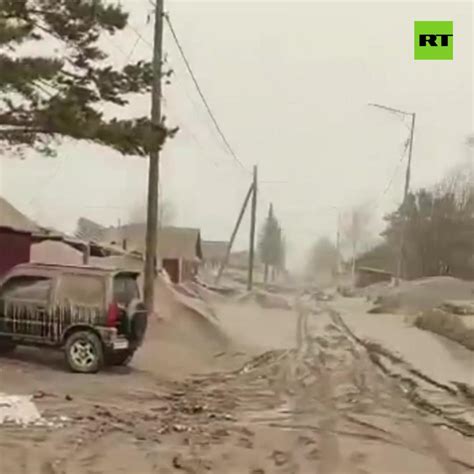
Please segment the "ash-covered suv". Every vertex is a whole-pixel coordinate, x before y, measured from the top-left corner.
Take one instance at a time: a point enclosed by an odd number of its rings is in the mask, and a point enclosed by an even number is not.
[[[31,263],[16,266],[5,275],[0,282],[0,355],[13,351],[17,345],[26,345],[64,349],[67,365],[73,372],[92,373],[97,372],[105,365],[123,365],[128,363],[143,340],[147,325],[147,312],[141,299],[138,283],[139,272],[90,267],[38,264]]]

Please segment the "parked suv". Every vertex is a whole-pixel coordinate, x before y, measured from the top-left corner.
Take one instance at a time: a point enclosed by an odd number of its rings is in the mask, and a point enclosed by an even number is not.
[[[138,272],[89,267],[39,264],[30,263],[16,266],[5,275],[0,282],[0,354],[9,353],[19,344],[63,349],[68,366],[73,372],[90,373],[98,372],[104,365],[123,365],[128,363],[143,340],[147,325],[147,313],[141,299],[137,280],[139,276]]]

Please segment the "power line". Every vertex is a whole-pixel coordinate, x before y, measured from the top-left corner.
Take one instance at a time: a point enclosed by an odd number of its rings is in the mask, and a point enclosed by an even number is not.
[[[202,120],[200,111],[197,104],[192,98],[184,81],[176,70],[173,69],[173,76],[178,80],[172,84],[177,85],[179,82],[182,86],[185,94],[189,102],[194,110],[196,114],[195,116],[199,123],[203,125],[206,129],[208,129],[212,137],[216,138],[216,130],[214,126],[211,126],[208,120]],[[217,137],[218,147],[226,153],[228,153],[226,148],[221,139]]]
[[[129,24],[127,26],[134,31],[137,36],[146,44],[151,48],[153,49],[153,44],[142,36],[141,34],[133,25]]]
[[[135,51],[138,44],[141,39],[140,36],[137,36],[137,38],[129,53],[126,57],[125,62],[125,66],[128,64],[132,56]]]
[[[152,48],[152,44],[141,35],[137,29],[131,25],[128,25],[135,34],[137,38],[133,46],[128,54],[122,49],[117,47],[121,52],[124,57],[126,57],[126,62],[128,62],[135,50],[140,40],[151,48]],[[190,128],[184,125],[184,121],[180,124],[180,128],[187,132],[191,138],[199,147],[203,151],[205,151],[203,146]],[[191,104],[198,114],[198,110],[196,104],[195,104],[185,86],[183,85],[186,95]],[[162,99],[168,109],[171,109],[171,104],[162,95]],[[181,79],[174,70],[175,76],[180,82]],[[215,160],[211,160],[214,166],[218,166]],[[206,121],[207,128],[208,126]]]
[[[189,135],[189,136],[202,151],[207,155],[205,152],[204,146],[201,143],[198,138],[193,132],[190,127],[187,126],[183,120],[181,120],[179,127]],[[167,110],[172,110],[175,114],[177,117],[178,115],[171,105],[171,103],[164,98],[166,97],[162,97],[162,100]],[[216,168],[218,167],[218,163],[214,160],[210,158],[209,158],[212,163]]]
[[[164,17],[168,25],[173,38],[178,48],[183,60],[201,99],[210,117],[226,147],[229,153],[242,169],[248,173],[250,173],[237,156],[222,130],[199,84],[185,53],[170,19],[169,14],[165,14]]]

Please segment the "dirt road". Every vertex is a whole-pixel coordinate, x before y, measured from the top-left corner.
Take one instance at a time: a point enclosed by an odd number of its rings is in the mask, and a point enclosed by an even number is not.
[[[0,392],[15,394],[33,394],[35,402],[52,426],[24,427],[0,426],[0,474],[205,473],[233,474],[294,473],[350,474],[377,473],[473,473],[474,399],[468,387],[445,384],[423,374],[408,361],[402,360],[383,345],[369,342],[359,336],[334,307],[316,307],[303,304],[294,311],[262,310],[253,304],[231,305],[220,302],[215,309],[231,342],[196,323],[190,329],[189,322],[170,328],[164,324],[152,329],[147,344],[129,369],[112,370],[96,376],[78,376],[65,372],[60,356],[23,350],[10,359],[2,360],[0,368]]]

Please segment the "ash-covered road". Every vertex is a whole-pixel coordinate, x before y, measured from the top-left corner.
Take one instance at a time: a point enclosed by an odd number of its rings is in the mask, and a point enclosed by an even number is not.
[[[183,328],[170,344],[171,331],[152,331],[146,346],[132,368],[112,371],[94,376],[78,376],[64,372],[59,358],[53,355],[39,357],[32,351],[23,351],[11,359],[2,360],[0,368],[0,392],[35,395],[35,402],[46,420],[68,419],[62,426],[0,427],[0,474],[167,473],[335,473],[474,473],[474,403],[467,380],[450,380],[446,374],[425,373],[419,360],[411,360],[395,350],[397,334],[393,329],[389,344],[364,328],[357,302],[340,301],[327,306],[302,303],[293,311],[262,309],[252,303],[238,304],[218,303],[215,307],[223,328],[234,343],[220,348],[211,340],[213,353],[202,355],[206,335],[204,330],[199,344],[186,345]],[[464,374],[463,367],[450,378]],[[431,355],[433,360],[443,355],[439,352]],[[400,319],[399,326],[403,335],[404,321]],[[173,376],[181,364],[180,376]]]

